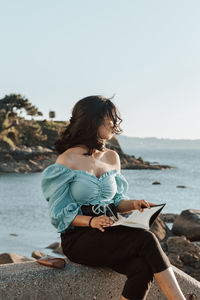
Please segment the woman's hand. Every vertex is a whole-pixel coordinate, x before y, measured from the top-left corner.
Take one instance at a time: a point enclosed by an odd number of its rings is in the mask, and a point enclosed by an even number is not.
[[[144,200],[129,200],[132,201],[133,209],[134,210],[136,209],[140,211],[141,212],[144,210],[142,209],[146,207],[150,209],[150,205],[153,206],[157,205],[150,202],[148,202]]]
[[[92,219],[90,224],[92,228],[96,228],[102,231],[102,232],[106,231],[102,228],[104,227],[108,227],[111,226],[114,222],[111,218],[105,215],[101,215],[97,217],[95,217]]]

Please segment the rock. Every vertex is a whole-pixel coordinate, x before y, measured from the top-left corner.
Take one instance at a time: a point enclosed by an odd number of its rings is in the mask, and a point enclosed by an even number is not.
[[[186,188],[186,186],[182,185],[179,185],[175,187],[179,188]]]
[[[41,146],[35,146],[35,150],[37,151],[44,152],[45,149],[48,149]]]
[[[180,255],[174,253],[170,253],[169,252],[168,257],[170,261],[170,263],[179,268],[183,267],[184,266],[184,262],[180,259]]]
[[[181,213],[175,220],[172,228],[172,232],[176,235],[183,235],[187,237],[190,241],[200,241],[200,210],[188,209],[190,210],[185,210],[181,212]]]
[[[165,214],[160,214],[160,218],[165,222],[169,223],[173,223],[178,215],[179,214],[167,213]]]
[[[64,255],[60,242],[59,245],[55,250],[52,251],[55,253],[63,254]]]
[[[180,255],[181,260],[185,263],[184,264],[188,265],[195,268],[196,269],[200,268],[200,263],[199,256],[196,255],[191,253],[184,253]]]
[[[15,169],[13,169],[13,167],[7,164],[3,166],[1,164],[0,168],[0,172],[5,173],[13,173],[14,172],[15,174]]]
[[[38,164],[38,163],[30,159],[29,158],[29,162],[32,164],[37,166]]]
[[[151,184],[153,185],[160,185],[160,182],[156,181]]]
[[[0,265],[3,264],[16,263],[20,263],[28,261],[34,261],[36,260],[32,257],[29,258],[18,254],[14,254],[9,252],[7,253],[1,253],[0,256]]]
[[[60,243],[59,242],[55,242],[53,243],[46,247],[46,248],[55,249],[59,247],[60,245]]]
[[[1,163],[0,168],[0,172],[9,173],[20,173],[35,172],[39,172],[41,171],[49,165],[54,163],[56,159],[57,155],[56,153],[49,149],[43,148],[43,150],[39,149],[36,149],[33,147],[29,149],[25,148],[25,149],[29,151],[22,150],[10,151],[9,153],[4,151],[0,151],[0,159]]]
[[[38,259],[44,256],[46,256],[46,254],[39,251],[40,250],[37,250],[33,251],[31,256],[36,259]]]
[[[142,157],[140,157],[136,159],[144,163],[144,161]]]
[[[186,273],[200,281],[200,250],[198,246],[191,242],[184,236],[179,237],[175,236],[173,237],[169,237],[166,242],[167,248],[168,253],[167,253],[171,263]]]
[[[194,241],[196,242],[191,242],[198,247],[199,247],[200,250],[200,242]]]
[[[175,253],[184,253],[184,252],[188,253],[188,252],[192,253],[196,255],[200,255],[199,247],[194,244],[188,240],[185,236],[172,236],[168,238],[166,244],[167,242],[168,252]]]
[[[198,300],[196,295],[194,293],[190,293],[192,294],[189,294],[187,300]]]
[[[150,231],[152,231],[157,237],[160,241],[167,239],[168,239],[168,237],[173,235],[169,228],[168,227],[162,220],[160,217],[159,215],[151,227]]]
[[[53,252],[56,253],[63,254],[62,247],[61,248],[61,243],[57,242],[53,243],[46,247],[47,248],[53,249]]]

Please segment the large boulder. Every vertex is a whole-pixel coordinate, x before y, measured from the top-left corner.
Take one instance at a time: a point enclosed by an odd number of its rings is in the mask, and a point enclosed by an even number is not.
[[[191,242],[184,236],[172,236],[174,237],[169,237],[166,242],[167,248],[167,254],[169,259],[171,263],[172,264],[179,268],[186,273],[190,275],[198,280],[200,280],[200,247]]]
[[[181,212],[181,214],[177,217],[176,218],[173,224],[172,231],[175,235],[179,235],[179,236],[183,235],[187,237],[190,241],[200,241],[200,210],[189,209]]]
[[[160,218],[165,222],[170,223],[174,223],[175,220],[178,215],[179,214],[170,213],[166,213],[164,214],[160,214]]]
[[[157,237],[160,241],[166,240],[168,237],[173,235],[169,228],[168,227],[165,223],[161,218],[162,217],[158,216],[151,227],[150,231],[152,231]]]

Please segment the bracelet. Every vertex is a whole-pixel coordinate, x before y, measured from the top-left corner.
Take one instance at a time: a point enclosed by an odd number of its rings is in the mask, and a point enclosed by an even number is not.
[[[91,222],[94,217],[95,216],[92,216],[89,221],[89,227],[93,227],[91,225]]]

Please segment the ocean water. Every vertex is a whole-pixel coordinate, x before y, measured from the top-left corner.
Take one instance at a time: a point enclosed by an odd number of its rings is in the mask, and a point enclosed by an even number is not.
[[[200,209],[200,150],[158,150],[150,151],[141,149],[136,151],[130,152],[128,153],[134,155],[137,157],[142,156],[145,161],[154,162],[161,164],[165,164],[176,167],[175,169],[153,170],[124,170],[124,173],[129,183],[129,190],[130,196],[136,199],[144,199],[150,202],[157,203],[167,203],[162,213],[179,213],[186,209]],[[160,185],[151,185],[155,181],[160,182]],[[187,188],[177,188],[178,185],[183,185]]]
[[[60,242],[60,235],[51,224],[49,218],[47,208],[47,203],[42,194],[40,186],[41,177],[41,173],[30,173],[28,174],[0,174],[0,253],[6,252],[10,252],[23,255],[30,257],[33,250],[39,250],[47,254],[58,256],[58,254],[53,254],[51,250],[44,248],[54,242]],[[122,174],[125,176],[129,184],[128,196],[132,199],[143,199],[157,204],[162,203],[167,203],[162,213],[179,213],[183,210],[188,209],[200,209],[200,150],[160,150],[150,151],[142,150],[128,152],[137,157],[142,156],[144,160],[166,164],[176,167],[175,169],[157,170],[122,170]],[[184,184],[186,188],[182,189],[175,186]],[[151,185],[155,181],[159,181],[161,185]],[[14,237],[10,234],[18,234]]]

